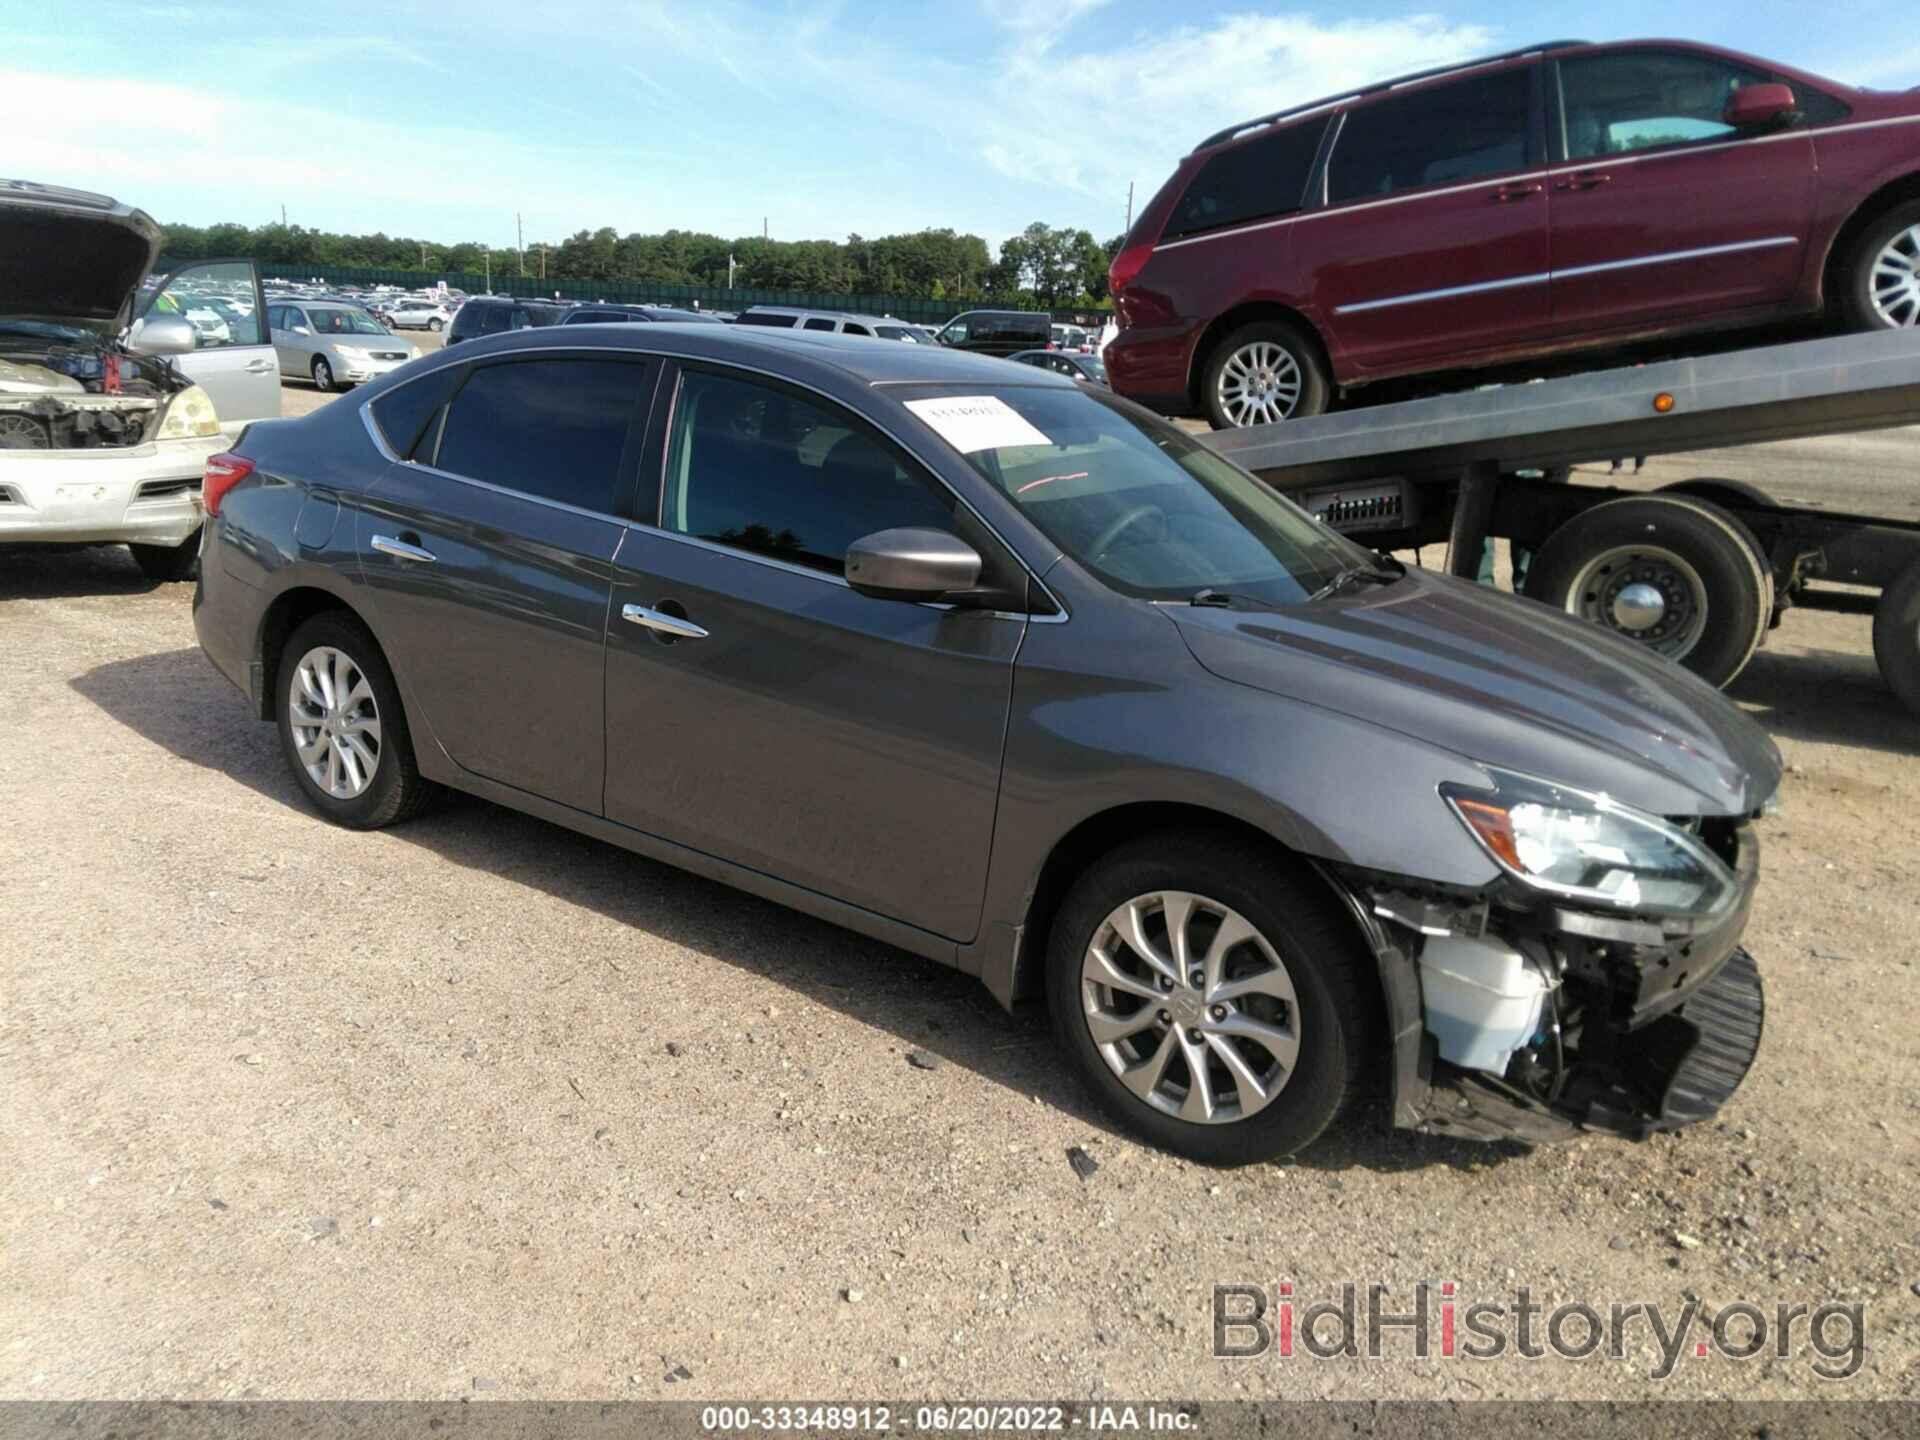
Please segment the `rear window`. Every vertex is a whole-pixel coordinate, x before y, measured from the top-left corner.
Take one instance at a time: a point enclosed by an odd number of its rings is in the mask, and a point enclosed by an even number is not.
[[[1204,161],[1170,216],[1163,233],[1166,238],[1177,238],[1291,213],[1301,208],[1310,173],[1328,122],[1325,116],[1236,144]]]
[[[543,359],[484,365],[474,370],[450,407],[435,461],[436,468],[544,498],[600,512],[612,513],[620,461],[630,422],[645,391],[650,367],[636,361]]]
[[[460,376],[460,368],[449,366],[387,391],[370,402],[369,409],[376,426],[392,452],[403,460],[411,458],[423,432],[454,388]]]
[[[1426,186],[1460,182],[1521,169],[1531,160],[1533,67],[1520,68],[1435,86],[1365,104],[1348,112],[1328,165],[1328,198],[1331,203],[1369,198]]]
[[[797,316],[784,314],[748,311],[737,316],[735,323],[741,325],[792,328],[796,322]]]

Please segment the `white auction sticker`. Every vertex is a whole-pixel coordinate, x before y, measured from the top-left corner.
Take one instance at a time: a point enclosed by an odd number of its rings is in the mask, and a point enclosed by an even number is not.
[[[963,455],[991,449],[1051,445],[1050,439],[1005,402],[991,395],[971,395],[907,401],[905,405]]]

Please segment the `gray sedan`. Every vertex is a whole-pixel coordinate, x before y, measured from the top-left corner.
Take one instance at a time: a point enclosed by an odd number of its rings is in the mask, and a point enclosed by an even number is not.
[[[1645,648],[1562,614],[1362,550],[1183,432],[1100,388],[942,347],[846,344],[753,327],[585,325],[480,338],[301,419],[255,429],[207,468],[205,561],[193,615],[202,648],[277,733],[298,795],[334,824],[368,830],[409,820],[449,786],[731,884],[978,975],[1001,1002],[1044,1001],[1070,1063],[1113,1116],[1152,1142],[1209,1163],[1244,1163],[1293,1151],[1381,1096],[1397,1124],[1464,1135],[1642,1134],[1711,1117],[1742,1081],[1760,1043],[1759,969],[1740,945],[1758,875],[1755,824],[1781,778],[1779,752],[1741,709]]]
[[[274,302],[267,307],[271,334],[281,376],[308,380],[322,391],[379,378],[399,368],[418,354],[412,345],[389,331],[365,311],[342,303]]]

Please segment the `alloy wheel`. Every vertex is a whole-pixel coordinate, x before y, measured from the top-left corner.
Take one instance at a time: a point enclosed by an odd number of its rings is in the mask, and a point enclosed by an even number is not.
[[[313,365],[312,376],[316,389],[324,392],[332,390],[332,374],[328,362],[323,358],[316,358]]]
[[[1697,569],[1677,553],[1664,547],[1640,545],[1610,548],[1589,560],[1568,589],[1568,610],[1648,647],[1677,662],[1693,651],[1707,625],[1709,605],[1706,585]]]
[[[1115,908],[1096,930],[1083,958],[1079,988],[1084,1021],[1100,1057],[1136,1098],[1164,1113],[1196,1123],[1223,1124],[1246,1119],[1268,1106],[1286,1085],[1298,1062],[1301,1030],[1297,996],[1285,963],[1252,923],[1226,905],[1190,892],[1162,891],[1138,896]]]
[[[370,682],[358,664],[345,652],[329,645],[308,650],[295,668],[289,695],[288,720],[298,758],[311,782],[336,800],[352,800],[364,793],[375,777],[382,753],[381,720]]]
[[[1256,340],[1231,353],[1221,368],[1215,387],[1220,410],[1236,428],[1290,418],[1299,402],[1304,382],[1299,363],[1285,347],[1271,340]]]
[[[1870,281],[1872,306],[1882,323],[1891,328],[1908,328],[1920,323],[1920,226],[1913,226],[1899,232],[1888,240],[1874,261]]]

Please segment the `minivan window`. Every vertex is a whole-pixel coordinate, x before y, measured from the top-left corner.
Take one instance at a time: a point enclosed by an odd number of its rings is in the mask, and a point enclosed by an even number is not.
[[[952,497],[915,473],[889,444],[856,418],[776,387],[712,372],[687,370],[674,408],[661,522],[666,529],[841,576],[851,542],[876,531],[898,527],[950,528],[954,518]]]
[[[834,321],[818,317],[806,319],[803,328],[809,331],[832,331],[836,328]]]
[[[789,328],[794,327],[797,317],[789,314],[747,311],[736,316],[736,324],[744,325]]]
[[[1243,141],[1215,154],[1202,164],[1166,223],[1164,237],[1171,239],[1291,213],[1302,205],[1309,176],[1328,122],[1324,116]]]
[[[1736,132],[1723,118],[1727,104],[1737,90],[1770,78],[1758,70],[1709,55],[1684,52],[1631,50],[1564,61],[1559,65],[1564,151],[1568,159],[1583,159],[1730,137]]]
[[[1326,176],[1329,203],[1371,198],[1425,186],[1461,182],[1520,169],[1529,163],[1533,68],[1523,67],[1417,90],[1357,106],[1348,112],[1332,152]]]
[[[476,366],[450,406],[435,462],[436,468],[551,500],[601,512],[612,512],[621,456],[632,417],[643,395],[650,368],[639,362],[578,359],[540,359]]]
[[[1307,600],[1344,573],[1372,562],[1367,552],[1326,527],[1180,430],[1090,389],[1009,385],[909,398],[905,403],[939,435],[948,424],[955,449],[1061,549],[1121,594],[1156,600],[1188,600],[1204,589],[1271,605]],[[985,419],[1008,443],[970,449]],[[956,404],[966,409],[961,424],[944,419]]]

